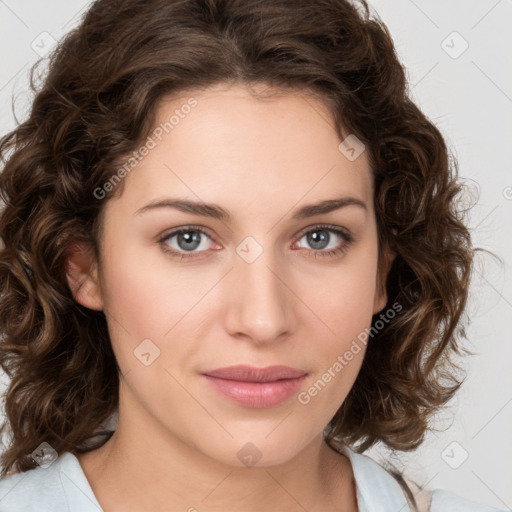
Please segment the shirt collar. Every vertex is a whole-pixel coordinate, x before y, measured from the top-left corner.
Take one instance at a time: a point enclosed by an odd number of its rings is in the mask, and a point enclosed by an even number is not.
[[[65,495],[70,512],[104,512],[99,504],[76,456],[69,451],[61,455],[61,463],[59,469],[59,476]]]
[[[369,457],[355,452],[346,445],[342,445],[341,450],[350,460],[354,476],[356,487],[359,512],[410,512],[410,507],[401,486],[393,476],[383,467],[378,463]]]

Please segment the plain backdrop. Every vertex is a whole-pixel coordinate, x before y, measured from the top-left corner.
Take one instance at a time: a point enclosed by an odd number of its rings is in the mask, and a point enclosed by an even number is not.
[[[511,373],[512,351],[511,335],[512,297],[510,270],[512,247],[511,225],[512,217],[512,58],[512,0],[371,0],[370,4],[390,29],[399,55],[407,69],[413,99],[442,132],[459,163],[461,175],[478,195],[478,202],[472,211],[470,224],[476,245],[494,252],[503,262],[487,257],[477,258],[469,308],[472,320],[467,347],[477,354],[464,361],[468,376],[461,390],[448,409],[436,418],[437,432],[428,435],[420,448],[414,452],[394,454],[378,445],[365,453],[386,463],[391,462],[429,488],[443,487],[482,503],[508,509],[512,508],[512,381]],[[13,95],[17,98],[15,113],[23,121],[28,107],[27,83],[29,67],[56,41],[77,24],[90,3],[83,0],[0,0],[0,133],[4,134],[16,125],[11,106]]]

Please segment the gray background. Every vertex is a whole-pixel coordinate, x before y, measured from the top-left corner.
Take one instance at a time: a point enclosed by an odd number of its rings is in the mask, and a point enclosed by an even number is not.
[[[420,449],[408,454],[391,454],[380,446],[366,452],[380,460],[391,461],[429,488],[444,487],[481,503],[512,509],[512,380],[510,366],[512,359],[511,327],[512,307],[510,268],[512,249],[511,223],[512,197],[512,70],[510,65],[512,44],[512,0],[385,0],[371,0],[370,4],[388,26],[394,39],[399,55],[407,67],[412,97],[447,138],[451,150],[459,161],[461,174],[479,194],[479,200],[470,217],[475,245],[491,250],[504,259],[502,264],[489,257],[478,257],[469,308],[473,322],[469,332],[468,348],[477,353],[464,361],[469,377],[447,411],[437,417],[435,425],[440,431],[428,435]],[[16,115],[21,120],[25,117],[29,100],[27,81],[29,67],[51,46],[52,38],[57,40],[77,23],[90,2],[79,0],[24,1],[0,0],[0,133],[4,133],[15,125],[11,104],[13,95],[17,98]]]

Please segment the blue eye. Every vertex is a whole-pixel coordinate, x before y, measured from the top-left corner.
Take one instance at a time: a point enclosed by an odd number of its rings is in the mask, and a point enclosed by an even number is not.
[[[194,226],[186,226],[173,230],[158,241],[163,251],[172,257],[180,260],[188,258],[199,257],[201,253],[207,252],[208,246],[213,240],[202,228]],[[312,254],[314,258],[323,257],[334,257],[342,254],[346,252],[354,240],[353,236],[347,231],[338,227],[332,226],[324,226],[320,225],[303,232],[299,239],[299,243],[303,238],[313,248],[305,251]],[[334,238],[335,243],[337,238],[340,240],[331,247]]]
[[[205,247],[202,238],[205,237],[209,239],[211,238],[202,229],[191,226],[177,229],[168,234],[158,242],[162,245],[163,250],[180,259],[191,257],[195,257],[195,252],[204,252]],[[172,239],[176,239],[175,243],[177,247],[169,247],[170,243],[169,243]],[[199,248],[204,250],[197,251],[198,247]]]
[[[312,253],[315,258],[320,257],[332,257],[343,254],[346,252],[354,240],[351,234],[344,230],[333,226],[317,226],[312,229],[310,229],[303,234],[299,241],[305,238],[307,242],[313,249]],[[329,248],[333,238],[341,239],[343,243],[338,242]],[[334,238],[331,234],[335,234]]]

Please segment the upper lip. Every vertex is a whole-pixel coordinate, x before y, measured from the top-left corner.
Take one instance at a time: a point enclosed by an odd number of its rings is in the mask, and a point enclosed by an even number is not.
[[[284,379],[289,379],[298,378],[307,375],[305,371],[298,369],[280,365],[271,366],[260,368],[248,365],[237,365],[204,372],[204,374],[212,377],[245,382],[271,382]]]

